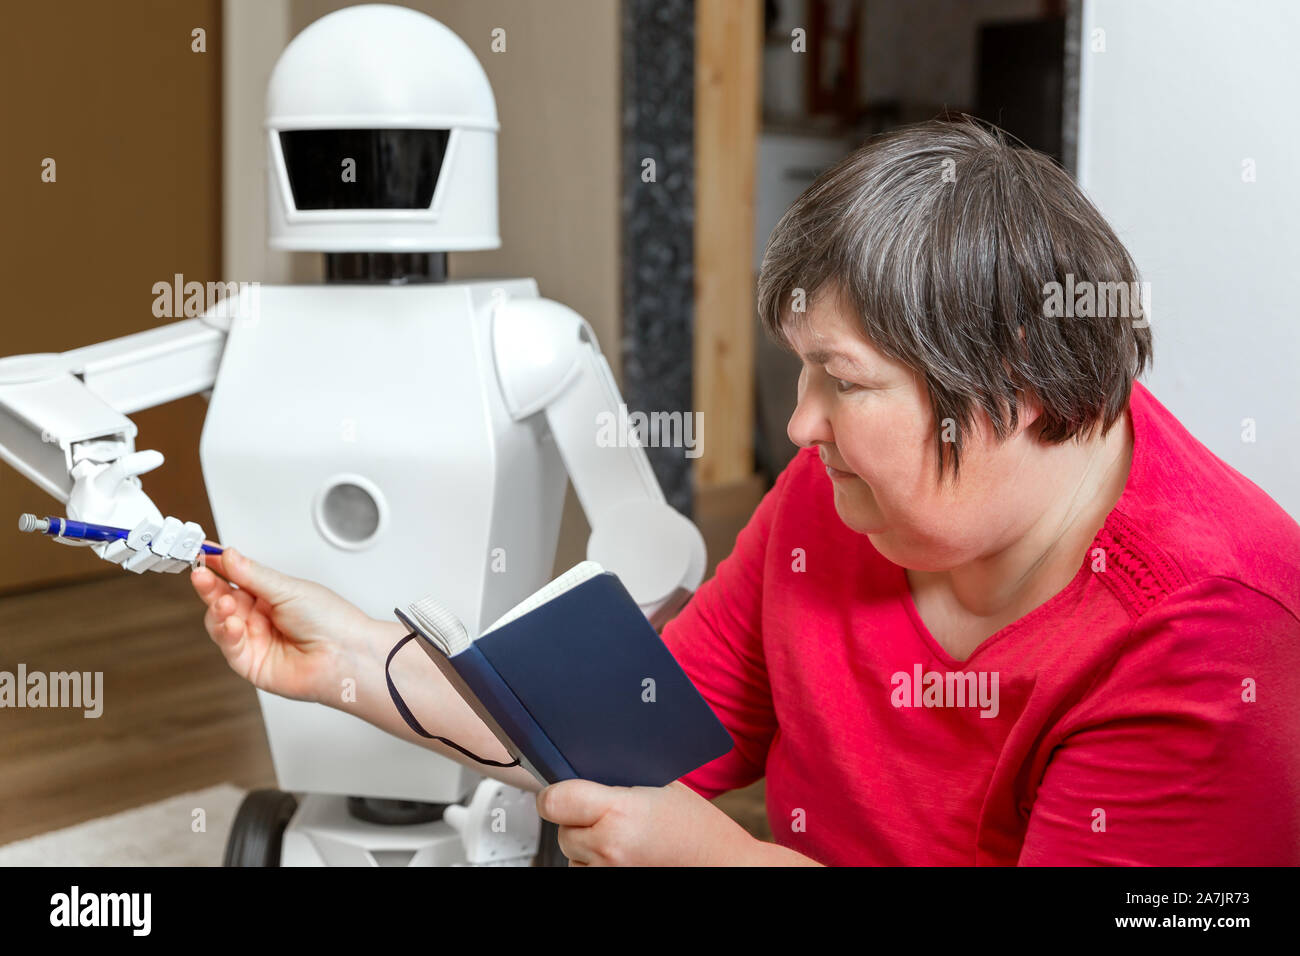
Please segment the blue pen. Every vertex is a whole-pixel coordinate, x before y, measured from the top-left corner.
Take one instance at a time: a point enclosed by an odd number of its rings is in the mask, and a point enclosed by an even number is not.
[[[72,539],[81,539],[101,541],[108,541],[127,538],[131,530],[79,521],[58,517],[39,518],[32,514],[21,514],[18,523],[19,532],[35,532]],[[224,551],[221,547],[204,543],[201,547],[202,552],[209,554],[220,554]]]

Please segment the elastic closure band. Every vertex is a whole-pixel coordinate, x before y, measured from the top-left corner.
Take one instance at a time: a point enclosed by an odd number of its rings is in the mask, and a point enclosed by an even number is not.
[[[507,768],[521,765],[518,758],[508,763],[484,759],[447,738],[429,733],[421,726],[405,703],[397,689],[390,673],[391,663],[396,654],[410,641],[419,635],[412,631],[397,643],[388,656],[385,666],[385,674],[390,696],[399,713],[410,728],[422,737],[439,741],[479,763],[487,766]]]

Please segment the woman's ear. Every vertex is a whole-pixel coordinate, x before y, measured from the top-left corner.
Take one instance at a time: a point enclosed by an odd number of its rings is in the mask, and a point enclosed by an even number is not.
[[[1041,418],[1043,411],[1041,403],[1033,393],[1022,390],[1017,392],[1017,399],[1019,403],[1018,418],[1018,429],[1023,430],[1027,429]]]

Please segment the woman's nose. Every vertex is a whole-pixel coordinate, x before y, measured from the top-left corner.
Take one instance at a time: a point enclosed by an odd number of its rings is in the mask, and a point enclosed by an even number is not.
[[[797,404],[787,426],[787,435],[793,443],[800,447],[809,447],[819,442],[833,443],[833,434],[821,403],[812,389],[801,388]]]

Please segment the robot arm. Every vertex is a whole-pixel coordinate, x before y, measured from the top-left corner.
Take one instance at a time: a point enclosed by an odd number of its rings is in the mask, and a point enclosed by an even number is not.
[[[102,557],[139,573],[148,570],[177,572],[187,568],[203,543],[202,527],[163,516],[141,488],[138,476],[164,462],[159,451],[135,451],[136,428],[126,414],[213,387],[226,333],[196,318],[63,353],[16,356],[0,360],[0,457],[66,507],[69,518],[134,529],[126,541],[88,542],[55,538],[63,543],[90,546]]]
[[[515,421],[543,412],[592,529],[587,556],[618,575],[652,623],[660,627],[689,597],[703,578],[706,554],[703,538],[692,522],[667,504],[644,451],[635,441],[601,443],[600,422],[605,415],[621,421],[622,400],[590,325],[575,311],[546,299],[501,299],[495,306],[492,328],[494,358],[506,405]]]

